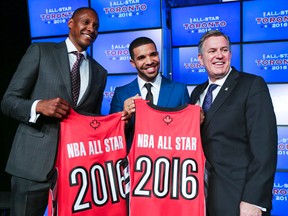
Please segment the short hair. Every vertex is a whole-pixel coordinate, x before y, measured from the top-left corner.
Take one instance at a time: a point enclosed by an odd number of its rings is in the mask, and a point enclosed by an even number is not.
[[[73,13],[71,18],[73,19],[74,18],[80,14],[83,10],[89,10],[93,12],[98,16],[98,13],[93,8],[87,7],[79,7],[81,8],[77,8]]]
[[[152,44],[154,45],[156,50],[157,50],[157,47],[154,41],[151,39],[147,37],[139,37],[135,39],[130,43],[129,50],[129,52],[131,59],[134,59],[134,54],[133,49],[138,47],[142,45],[148,44]]]
[[[231,42],[229,36],[218,30],[211,30],[203,34],[198,44],[198,53],[201,54],[202,54],[202,48],[205,41],[209,38],[213,36],[223,36],[228,42],[230,52],[231,50]]]

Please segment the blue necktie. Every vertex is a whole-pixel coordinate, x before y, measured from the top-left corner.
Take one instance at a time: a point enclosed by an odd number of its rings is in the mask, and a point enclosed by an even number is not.
[[[216,84],[210,84],[210,86],[209,86],[203,102],[202,107],[202,108],[205,114],[208,111],[212,103],[213,96],[212,94],[213,90],[215,90],[218,85]],[[207,168],[206,168],[209,164],[206,160],[205,167],[204,180],[205,192],[205,196],[207,199],[208,193],[208,189],[209,185],[208,180],[208,176],[209,174]]]
[[[202,106],[202,108],[205,114],[208,111],[212,103],[213,96],[212,94],[213,90],[215,90],[218,85],[216,84],[210,84],[210,85],[204,99]]]

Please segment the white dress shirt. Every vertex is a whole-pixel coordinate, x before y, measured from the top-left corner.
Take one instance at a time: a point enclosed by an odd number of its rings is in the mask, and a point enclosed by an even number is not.
[[[84,57],[80,66],[80,91],[78,101],[77,103],[80,103],[79,102],[83,96],[88,86],[89,80],[89,62],[87,58],[87,53],[88,52],[84,51],[80,53],[82,53]],[[74,45],[70,40],[68,37],[65,41],[67,48],[69,60],[70,70],[71,71],[74,64],[76,60],[76,55],[71,52],[77,51],[77,49]],[[30,113],[30,117],[29,122],[34,123],[36,122],[39,116],[40,115],[36,113],[36,109],[37,103],[41,100],[37,100],[33,102]]]
[[[198,102],[197,100],[197,104],[201,106],[202,107],[203,102],[209,86],[211,85],[209,84],[217,84],[217,87],[215,89],[212,93],[212,103],[218,94],[221,88],[226,80],[232,69],[231,67],[229,71],[223,78],[219,79],[218,79],[214,82],[212,82],[208,77],[209,83],[206,88],[202,93],[200,96]]]
[[[160,73],[158,73],[158,74],[152,82],[148,82],[152,84],[151,91],[153,95],[153,104],[157,105],[161,84],[162,78]],[[143,80],[143,79],[138,76],[137,78],[139,87],[140,88],[141,96],[144,100],[146,98],[147,90],[148,89],[144,86],[147,82]]]

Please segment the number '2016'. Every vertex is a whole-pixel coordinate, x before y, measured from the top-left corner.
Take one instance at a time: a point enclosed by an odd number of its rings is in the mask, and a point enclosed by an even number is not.
[[[170,160],[165,157],[160,157],[155,160],[154,165],[152,159],[146,156],[141,156],[136,159],[135,163],[134,172],[138,172],[141,173],[141,178],[137,183],[133,192],[133,196],[143,196],[150,197],[152,192],[156,197],[161,198],[165,198],[170,192],[170,199],[178,199],[181,195],[184,199],[191,200],[197,197],[199,185],[197,177],[193,174],[198,173],[198,167],[196,162],[194,159],[188,158],[184,160],[180,163],[180,158],[175,157]],[[152,180],[152,188],[148,188],[147,183]]]
[[[75,198],[72,210],[74,212],[82,211],[91,208],[91,201],[84,202],[89,186],[89,182],[91,182],[92,199],[93,203],[97,206],[103,206],[111,199],[112,203],[119,202],[121,198],[125,199],[124,182],[124,178],[121,173],[121,160],[118,160],[114,169],[113,161],[107,161],[104,166],[100,164],[94,164],[90,169],[90,173],[83,167],[75,167],[70,173],[70,186],[80,186],[77,195]]]

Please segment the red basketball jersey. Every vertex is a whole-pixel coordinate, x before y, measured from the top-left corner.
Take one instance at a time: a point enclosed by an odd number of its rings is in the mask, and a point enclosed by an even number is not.
[[[177,215],[186,216],[201,216],[205,215],[204,176],[204,169],[205,157],[203,153],[200,135],[200,106],[188,105],[179,108],[162,110],[158,107],[147,104],[147,101],[139,99],[134,101],[136,106],[135,121],[135,130],[134,137],[131,148],[128,155],[128,160],[130,176],[130,193],[129,214],[132,216],[173,216]]]
[[[121,113],[117,113],[105,116],[87,116],[81,115],[71,110],[69,116],[61,122],[58,152],[56,167],[58,171],[58,177],[56,185],[54,189],[54,194],[49,195],[54,199],[53,204],[50,202],[48,211],[50,215],[67,216],[73,215],[74,216],[93,216],[97,215],[106,216],[125,216],[127,215],[124,185],[120,163],[126,155],[126,145],[124,132],[125,122],[121,120]]]

